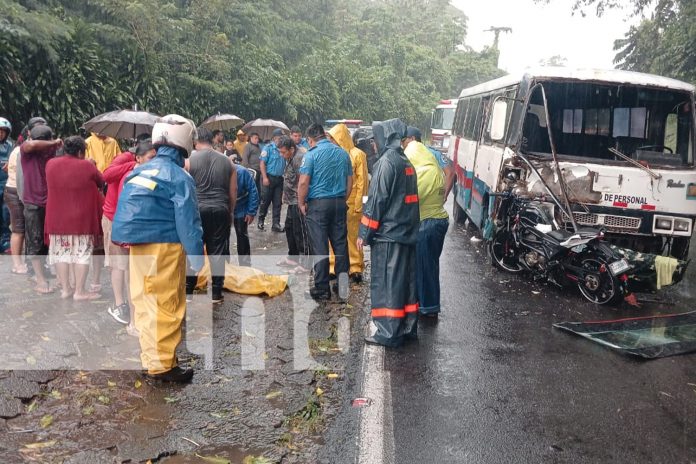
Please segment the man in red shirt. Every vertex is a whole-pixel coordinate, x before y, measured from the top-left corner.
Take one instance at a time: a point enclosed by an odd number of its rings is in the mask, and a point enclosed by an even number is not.
[[[54,157],[63,144],[61,139],[53,139],[53,131],[48,125],[39,125],[30,130],[30,139],[21,145],[20,153],[23,176],[23,187],[22,200],[25,206],[24,210],[25,220],[25,252],[30,258],[36,279],[36,291],[43,294],[54,292],[44,274],[42,255],[46,257],[48,250],[44,238],[44,227],[48,190],[46,180],[46,163]]]

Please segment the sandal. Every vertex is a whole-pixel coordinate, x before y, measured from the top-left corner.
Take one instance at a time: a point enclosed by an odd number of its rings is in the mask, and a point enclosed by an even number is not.
[[[11,271],[13,273],[11,274],[25,275],[28,273],[28,269],[25,265],[24,267],[17,268],[13,267]]]
[[[99,293],[102,289],[102,285],[100,284],[96,284],[92,283],[91,285],[90,283],[90,293]]]

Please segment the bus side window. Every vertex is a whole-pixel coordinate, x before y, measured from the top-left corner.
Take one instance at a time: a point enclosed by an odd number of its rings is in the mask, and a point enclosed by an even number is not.
[[[464,134],[464,130],[466,118],[467,111],[469,103],[469,99],[465,98],[460,99],[457,107],[457,111],[455,116],[454,129],[453,131],[456,136],[462,137]]]
[[[668,148],[672,150],[673,154],[677,152],[677,143],[678,121],[678,117],[676,113],[672,113],[667,115],[665,124],[664,139],[663,145]]]
[[[470,102],[468,114],[464,134],[466,139],[471,140],[477,140],[476,131],[475,131],[480,110],[481,104],[481,97],[472,98]]]

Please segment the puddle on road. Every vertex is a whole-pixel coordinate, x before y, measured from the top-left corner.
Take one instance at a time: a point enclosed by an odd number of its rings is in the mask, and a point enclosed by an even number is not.
[[[259,450],[247,449],[236,447],[216,447],[209,446],[202,447],[194,453],[184,453],[165,458],[160,461],[164,464],[200,464],[204,462],[218,463],[222,464],[228,461],[233,464],[243,463],[245,459],[251,456],[257,458],[263,456],[264,452]],[[274,461],[268,460],[269,463]]]

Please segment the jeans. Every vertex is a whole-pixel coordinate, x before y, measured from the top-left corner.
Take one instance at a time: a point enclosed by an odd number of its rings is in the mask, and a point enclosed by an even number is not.
[[[419,310],[421,314],[436,314],[440,312],[440,294],[439,261],[443,248],[444,241],[448,228],[449,223],[448,219],[424,219],[420,224],[418,239],[416,250],[417,257],[416,274],[417,289],[419,304]]]
[[[227,209],[201,209],[200,213],[203,232],[203,240],[211,268],[213,293],[221,292],[224,284],[225,272],[225,264],[229,255],[229,239],[231,231],[231,217]],[[197,282],[197,275],[186,277],[187,289],[187,293],[192,294]]]
[[[330,293],[329,280],[329,242],[336,256],[335,268],[336,276],[349,271],[349,261],[347,244],[346,205],[345,198],[333,198],[331,199],[321,199],[309,200],[306,219],[309,232],[311,252],[315,255],[314,272],[314,290],[323,293]]]
[[[284,180],[282,176],[276,176],[268,175],[270,186],[262,186],[261,195],[262,198],[259,215],[260,224],[264,222],[267,215],[270,204],[273,203],[272,215],[273,219],[272,225],[280,226],[282,200],[282,196]]]
[[[244,217],[234,219],[234,226],[237,242],[237,249],[239,265],[249,267],[251,266],[251,250],[248,230],[248,226]]]
[[[285,231],[288,244],[288,256],[298,262],[303,267],[307,269],[310,267],[308,260],[309,255],[311,255],[309,234],[306,220],[299,210],[298,205],[288,205],[285,226]]]

